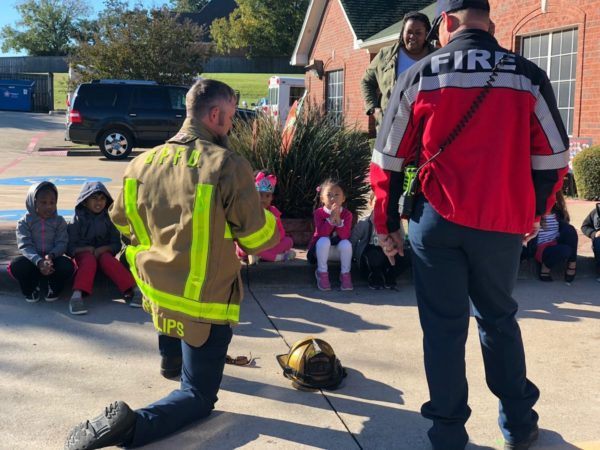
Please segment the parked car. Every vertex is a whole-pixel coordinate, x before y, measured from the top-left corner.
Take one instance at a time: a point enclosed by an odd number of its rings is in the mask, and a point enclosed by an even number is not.
[[[161,144],[176,134],[186,117],[185,98],[188,88],[184,86],[160,85],[151,81],[117,80],[101,80],[79,85],[70,99],[67,117],[66,140],[81,144],[97,145],[107,159],[124,159],[129,155],[134,147],[152,147]],[[238,110],[237,115],[243,120],[252,120],[256,114],[253,110]]]

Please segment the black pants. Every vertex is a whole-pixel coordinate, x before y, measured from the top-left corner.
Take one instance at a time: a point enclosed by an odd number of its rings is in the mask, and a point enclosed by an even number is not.
[[[208,339],[201,347],[194,347],[179,339],[159,334],[159,348],[162,356],[182,356],[183,361],[180,388],[173,391],[165,397],[143,408],[136,410],[137,418],[133,440],[126,448],[131,448],[141,446],[173,433],[193,422],[208,416],[212,411],[218,399],[217,394],[219,390],[223,374],[227,350],[232,337],[232,328],[228,325],[212,325]]]
[[[367,278],[372,274],[395,277],[401,273],[409,265],[408,260],[408,256],[403,257],[399,255],[395,256],[396,263],[394,267],[391,265],[388,258],[384,253],[382,248],[376,245],[368,244],[362,254],[359,263],[360,272],[363,277]]]
[[[557,241],[557,245],[545,248],[542,254],[542,260],[543,264],[550,268],[566,261],[568,263],[577,261],[578,236],[575,229],[572,225],[564,223],[559,227],[559,236]]]
[[[598,272],[600,275],[600,237],[598,237],[592,239],[592,246],[594,254],[597,270],[598,268]]]
[[[54,259],[54,272],[48,276],[42,275],[38,267],[29,260],[23,256],[20,256],[11,261],[9,268],[11,275],[19,282],[22,293],[26,296],[30,296],[39,286],[42,279],[47,279],[48,286],[54,293],[59,294],[63,289],[66,282],[73,276],[74,269],[72,261],[65,256],[61,256]]]
[[[521,235],[483,231],[454,224],[441,217],[429,204],[421,199],[417,203],[409,224],[409,233],[413,259],[413,272],[420,319],[424,335],[423,343],[426,374],[431,398],[421,409],[422,415],[434,422],[428,434],[435,449],[451,450],[464,448],[468,440],[465,424],[470,415],[465,364],[465,346],[470,319],[469,298],[473,306],[473,314],[477,322],[488,387],[500,399],[499,424],[506,441],[512,443],[522,441],[537,424],[538,415],[532,408],[539,396],[538,388],[527,379],[525,357],[520,329],[516,319],[518,304],[511,295],[517,278],[521,245]]]

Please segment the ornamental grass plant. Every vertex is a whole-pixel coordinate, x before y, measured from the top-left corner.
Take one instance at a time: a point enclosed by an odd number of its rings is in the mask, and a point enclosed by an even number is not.
[[[315,108],[306,107],[298,117],[294,135],[286,150],[282,150],[282,133],[269,117],[263,114],[250,123],[238,122],[230,136],[230,148],[244,156],[251,164],[254,170],[267,169],[277,176],[276,198],[274,202],[286,218],[311,218],[316,205],[318,186],[329,177],[340,180],[345,189],[346,199],[346,207],[355,213],[365,207],[367,194],[370,188],[367,178],[371,152],[367,135],[355,129],[336,125],[332,119]]]

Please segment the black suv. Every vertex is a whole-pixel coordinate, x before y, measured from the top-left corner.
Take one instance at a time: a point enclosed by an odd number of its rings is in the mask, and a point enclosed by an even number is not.
[[[185,99],[188,87],[181,86],[159,85],[154,82],[144,81],[101,80],[82,84],[75,91],[69,104],[67,120],[66,140],[81,144],[98,145],[103,154],[109,159],[124,159],[129,155],[134,147],[151,147],[159,145],[175,135],[181,126],[186,116]],[[237,116],[245,121],[255,117],[254,111],[237,109]]]

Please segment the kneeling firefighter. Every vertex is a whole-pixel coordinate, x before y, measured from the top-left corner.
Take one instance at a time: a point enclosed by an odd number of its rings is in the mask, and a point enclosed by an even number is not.
[[[255,254],[279,242],[275,217],[261,207],[250,165],[244,158],[227,149],[227,138],[236,109],[235,92],[224,83],[205,79],[194,83],[186,97],[187,118],[179,133],[165,144],[135,158],[126,169],[122,189],[109,214],[119,230],[132,240],[126,254],[133,275],[144,297],[144,309],[151,314],[155,328],[161,333],[160,344],[162,356],[182,360],[181,388],[145,408],[133,411],[122,401],[109,405],[101,415],[74,428],[67,440],[66,449],[90,449],[116,445],[136,447],[158,439],[210,414],[216,403],[233,326],[238,323],[242,294],[239,262],[235,254],[234,241],[248,254]]]

